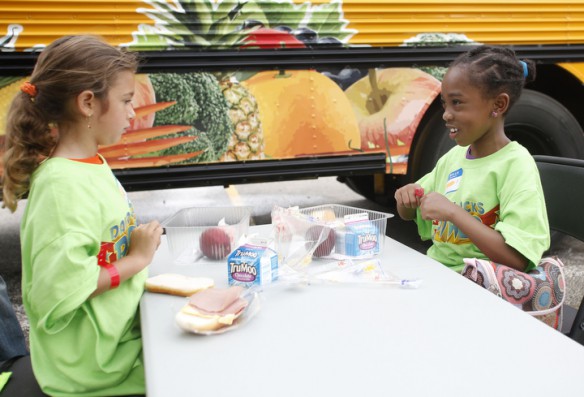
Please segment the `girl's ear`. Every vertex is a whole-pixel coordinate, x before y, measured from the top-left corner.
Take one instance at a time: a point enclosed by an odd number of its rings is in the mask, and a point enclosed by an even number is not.
[[[77,108],[84,117],[90,117],[94,114],[96,107],[96,98],[93,92],[89,90],[85,90],[80,93],[76,98],[76,104]]]
[[[509,107],[509,95],[506,93],[501,93],[495,98],[493,111],[494,111],[499,114],[505,114],[507,111]]]

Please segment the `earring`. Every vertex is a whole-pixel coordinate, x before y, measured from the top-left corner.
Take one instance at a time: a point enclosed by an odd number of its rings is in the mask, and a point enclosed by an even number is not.
[[[92,114],[91,114],[87,116],[87,125],[88,129],[91,129],[91,120]]]
[[[57,139],[58,135],[58,127],[57,123],[53,122],[49,122],[48,125],[48,133],[51,138],[56,139]]]
[[[492,111],[491,116],[492,118],[496,118],[498,115],[499,114],[495,111]]]

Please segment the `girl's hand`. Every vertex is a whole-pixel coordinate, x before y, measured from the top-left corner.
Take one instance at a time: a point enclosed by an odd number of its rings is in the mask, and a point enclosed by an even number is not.
[[[113,264],[119,276],[120,282],[123,282],[141,271],[151,263],[155,252],[159,245],[163,229],[157,220],[149,223],[137,226],[130,234],[130,246],[128,254],[118,260]],[[101,267],[97,285],[95,290],[90,296],[90,298],[99,295],[111,288],[111,276],[107,269]]]
[[[160,244],[163,229],[158,221],[154,220],[146,224],[142,224],[136,227],[132,232],[130,236],[130,248],[128,254],[128,256],[139,258],[142,263],[146,266],[151,262],[156,250]]]
[[[397,211],[401,218],[405,220],[413,220],[416,216],[416,210],[420,205],[421,196],[423,196],[423,188],[418,184],[413,183],[406,185],[401,188],[396,190],[394,197],[395,197]]]
[[[453,215],[460,207],[459,207],[441,194],[434,192],[430,192],[422,197],[421,200],[420,209],[422,218],[426,220],[452,221]]]
[[[398,207],[402,207],[406,208],[415,209],[419,207],[421,198],[424,194],[423,188],[418,184],[412,183],[405,186],[401,188],[396,190],[395,196],[396,203]]]

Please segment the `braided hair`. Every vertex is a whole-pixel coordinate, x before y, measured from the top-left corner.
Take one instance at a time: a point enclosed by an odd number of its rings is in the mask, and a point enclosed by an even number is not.
[[[484,91],[485,97],[492,98],[505,91],[509,96],[509,104],[507,112],[519,98],[525,84],[534,80],[536,75],[536,70],[535,63],[530,60],[519,60],[514,51],[506,47],[502,47],[482,45],[474,48],[460,55],[451,63],[450,67],[463,67],[467,69],[470,83]]]

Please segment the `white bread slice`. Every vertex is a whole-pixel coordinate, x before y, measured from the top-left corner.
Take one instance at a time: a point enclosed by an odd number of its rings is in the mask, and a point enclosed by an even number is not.
[[[215,331],[219,329],[233,324],[233,323],[243,312],[235,314],[229,314],[225,316],[213,315],[206,315],[199,312],[189,304],[187,304],[176,314],[176,321],[180,328],[186,331],[198,333],[204,332]]]
[[[214,286],[214,280],[207,277],[192,277],[179,274],[168,273],[148,278],[145,283],[145,289],[150,292],[161,293],[188,297],[200,291]]]

